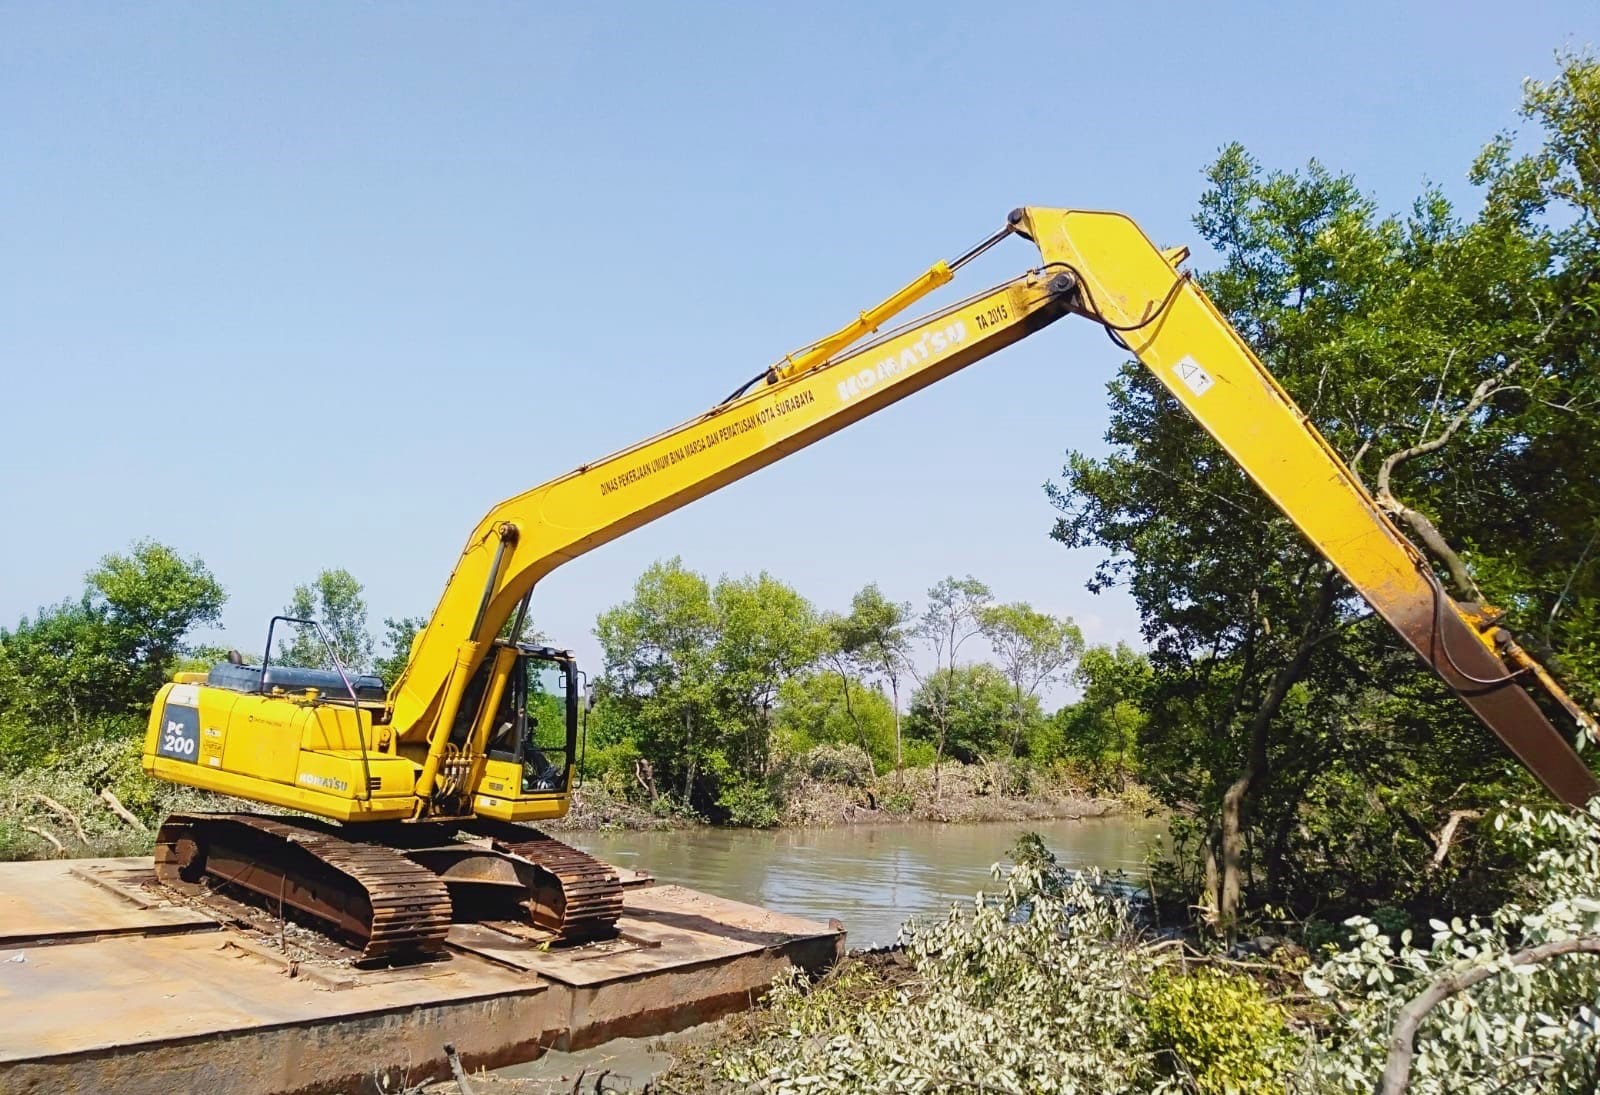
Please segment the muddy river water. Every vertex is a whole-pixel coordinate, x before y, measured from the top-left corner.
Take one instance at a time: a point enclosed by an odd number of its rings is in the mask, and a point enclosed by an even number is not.
[[[658,879],[825,922],[831,916],[845,923],[851,948],[894,943],[900,925],[910,916],[943,916],[952,901],[968,901],[977,890],[995,887],[988,874],[1022,831],[1037,831],[1064,865],[1125,871],[1132,879],[1144,877],[1146,853],[1165,826],[1136,816],[1099,819],[946,825],[908,824],[769,831],[706,828],[664,832],[569,833],[563,838],[612,864],[651,872]]]

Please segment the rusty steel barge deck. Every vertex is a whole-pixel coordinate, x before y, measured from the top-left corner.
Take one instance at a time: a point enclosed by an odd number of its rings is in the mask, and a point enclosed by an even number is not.
[[[173,898],[151,885],[152,865],[146,858],[0,864],[0,1092],[95,1092],[161,1095],[178,1092],[296,1093],[392,1091],[449,1073],[443,1046],[453,1044],[468,1069],[529,1061],[549,1049],[580,1049],[620,1037],[671,1033],[746,1008],[780,971],[795,965],[816,972],[836,960],[845,945],[841,929],[623,873],[626,886],[618,939],[569,949],[547,948],[536,938],[487,925],[455,925],[443,960],[389,969],[355,969],[312,934],[243,905]]]

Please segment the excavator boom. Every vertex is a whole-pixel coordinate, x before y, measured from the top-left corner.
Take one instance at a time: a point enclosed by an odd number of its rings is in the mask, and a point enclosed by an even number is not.
[[[433,728],[454,723],[461,692],[494,636],[541,579],[557,566],[782,458],[1010,344],[1067,314],[1066,284],[1036,270],[814,365],[807,354],[794,355],[801,364],[779,363],[750,394],[740,394],[670,431],[577,469],[495,506],[476,527],[391,696],[391,722],[402,741],[426,734],[436,744]],[[895,295],[904,302],[920,294]]]

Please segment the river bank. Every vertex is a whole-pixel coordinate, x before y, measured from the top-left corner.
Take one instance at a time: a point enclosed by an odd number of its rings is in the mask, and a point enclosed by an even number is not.
[[[940,920],[921,920],[900,948],[850,954],[817,980],[781,976],[760,1004],[721,1023],[657,1039],[614,1043],[470,1078],[472,1091],[524,1095],[564,1092],[655,1092],[659,1095],[725,1095],[756,1090],[848,1095],[879,1091],[1079,1091],[1320,1095],[1595,1090],[1597,1035],[1589,1016],[1600,974],[1593,960],[1600,828],[1595,815],[1519,808],[1497,815],[1495,829],[1541,850],[1515,899],[1496,908],[1470,901],[1449,918],[1384,926],[1362,915],[1347,920],[1333,936],[1239,956],[1216,941],[1157,938],[1143,929],[1129,907],[1059,856],[1049,836],[1013,845],[1015,868]],[[982,827],[945,827],[957,835]],[[1116,823],[1067,823],[1078,829]]]
[[[772,825],[760,827],[787,829],[927,823],[952,824],[1093,819],[1127,815],[1142,817],[1157,813],[1156,801],[1143,787],[1131,782],[1116,794],[1096,793],[1076,783],[1015,765],[946,765],[935,779],[932,769],[920,768],[885,774],[870,781],[845,782],[803,777],[786,786]],[[665,831],[707,825],[704,820],[660,802],[654,805],[617,794],[600,783],[590,782],[576,790],[568,816],[543,825],[553,831],[576,832],[613,831]]]
[[[1120,817],[1143,819],[1159,814],[1153,796],[1132,781],[1116,794],[1098,794],[1069,778],[1015,763],[944,764],[936,777],[931,768],[911,768],[879,775],[791,773],[778,779],[774,805],[761,825],[713,824],[661,796],[654,801],[606,779],[583,780],[565,817],[539,823],[541,828],[567,834],[717,829],[726,831],[830,829],[920,824],[1037,823]],[[161,819],[170,813],[197,810],[263,810],[262,806],[148,778],[140,769],[138,740],[104,740],[84,744],[49,764],[0,775],[0,860],[147,855]]]

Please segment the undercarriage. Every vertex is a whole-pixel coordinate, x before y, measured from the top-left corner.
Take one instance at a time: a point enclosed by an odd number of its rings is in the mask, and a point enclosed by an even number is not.
[[[542,935],[554,945],[612,938],[622,909],[622,889],[615,869],[533,828],[494,821],[343,827],[313,819],[234,813],[173,814],[162,824],[155,848],[156,875],[163,884],[191,892],[204,888],[242,895],[280,917],[300,921],[358,948],[362,964],[401,963],[439,956],[452,923],[487,922]]]

